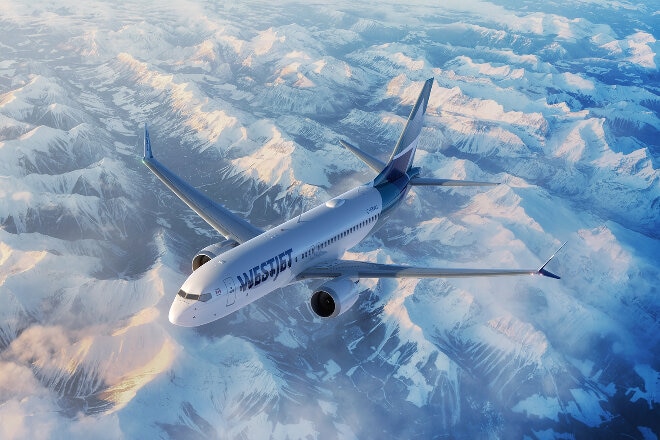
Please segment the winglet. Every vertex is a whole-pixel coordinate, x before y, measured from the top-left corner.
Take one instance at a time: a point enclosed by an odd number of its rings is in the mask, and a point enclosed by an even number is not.
[[[145,122],[144,139],[144,158],[153,158],[152,149],[151,151],[151,146],[148,129],[147,130],[147,125]]]
[[[564,242],[553,254],[541,267],[538,271],[538,273],[544,276],[556,279],[561,279],[561,277],[545,269],[547,265],[555,256],[566,244],[568,242]]]

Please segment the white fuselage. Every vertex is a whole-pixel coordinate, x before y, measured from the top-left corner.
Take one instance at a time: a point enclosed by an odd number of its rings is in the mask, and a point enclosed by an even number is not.
[[[170,309],[169,319],[172,323],[183,326],[198,326],[225,316],[277,289],[296,281],[296,276],[309,267],[336,260],[348,249],[360,242],[373,229],[383,208],[383,202],[379,191],[368,184],[353,189],[234,248],[214,258],[194,271],[183,284]]]

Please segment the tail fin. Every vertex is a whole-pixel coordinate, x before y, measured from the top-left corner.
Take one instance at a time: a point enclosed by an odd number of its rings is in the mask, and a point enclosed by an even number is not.
[[[424,116],[427,106],[434,78],[429,78],[425,83],[407,121],[403,131],[389,160],[386,166],[380,174],[375,179],[374,184],[378,184],[387,181],[394,181],[408,172],[412,166],[415,152],[422,128]]]

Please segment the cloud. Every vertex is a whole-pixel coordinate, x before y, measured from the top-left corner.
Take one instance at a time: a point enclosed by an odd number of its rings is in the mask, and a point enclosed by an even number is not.
[[[68,438],[72,439],[116,439],[124,437],[121,432],[117,417],[110,415],[105,415],[101,417],[78,414],[68,417],[63,411],[58,399],[60,395],[46,386],[35,376],[35,369],[21,363],[0,361],[0,438],[7,440]],[[30,354],[36,355],[45,353],[43,346]],[[46,346],[53,347],[49,341]]]

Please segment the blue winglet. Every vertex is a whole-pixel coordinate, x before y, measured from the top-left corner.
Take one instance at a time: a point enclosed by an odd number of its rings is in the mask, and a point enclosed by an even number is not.
[[[144,146],[144,158],[153,158],[152,149],[151,151],[151,146],[148,129],[147,130],[147,125],[145,122]]]
[[[561,277],[545,269],[545,268],[549,262],[550,263],[557,253],[566,245],[567,241],[566,240],[555,252],[541,267],[538,271],[538,273],[544,276],[549,277],[555,279],[561,279]]]

